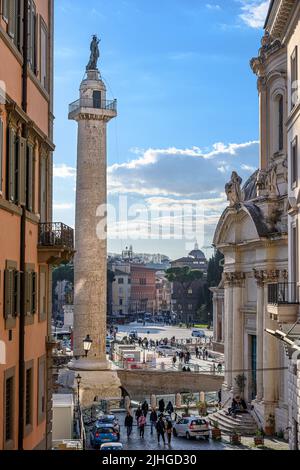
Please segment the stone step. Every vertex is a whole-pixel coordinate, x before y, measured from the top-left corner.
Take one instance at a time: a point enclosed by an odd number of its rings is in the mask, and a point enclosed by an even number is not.
[[[257,426],[255,421],[251,415],[247,413],[239,414],[237,415],[236,419],[226,414],[225,409],[215,413],[210,416],[209,420],[211,424],[215,421],[217,421],[219,426],[220,430],[225,433],[232,433],[235,429],[243,435],[248,435],[250,436],[256,434]]]

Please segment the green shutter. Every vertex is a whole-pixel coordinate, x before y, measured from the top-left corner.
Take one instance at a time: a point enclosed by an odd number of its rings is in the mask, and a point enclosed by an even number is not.
[[[2,191],[2,174],[3,168],[2,170],[3,164],[3,122],[0,118],[0,191]]]
[[[9,318],[8,317],[13,315],[13,291],[14,271],[9,269],[6,269],[4,275],[4,314],[5,318]]]
[[[37,295],[37,273],[33,272],[31,274],[31,313],[34,314],[36,313]]]
[[[25,315],[30,315],[31,313],[31,274],[28,270],[27,272],[26,270],[25,275]]]
[[[10,0],[2,0],[2,12],[1,12],[4,19],[8,20],[8,1]]]
[[[16,15],[16,36],[15,41],[14,41],[18,49],[21,53],[23,56],[23,43],[24,27],[23,23],[24,15],[24,0],[18,0],[17,2]]]
[[[16,133],[14,129],[13,128],[9,128],[8,135],[8,199],[13,202],[15,201],[15,180],[16,160]]]
[[[26,187],[27,197],[27,208],[31,213],[33,210],[33,147],[30,145],[28,145],[27,150],[27,172],[26,179],[27,183]]]
[[[22,137],[19,137],[18,142],[18,200],[19,204],[25,206],[26,204],[26,192],[25,188],[26,182],[26,139]]]
[[[8,5],[8,34],[13,38],[15,37],[16,29],[16,0],[9,0]]]
[[[21,280],[21,273],[17,271],[14,271],[14,308],[13,315],[16,316],[20,315],[20,300]]]

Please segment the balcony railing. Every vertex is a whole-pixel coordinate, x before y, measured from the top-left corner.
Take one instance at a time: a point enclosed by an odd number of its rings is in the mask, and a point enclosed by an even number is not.
[[[74,230],[66,225],[62,223],[58,222],[51,222],[49,223],[41,223],[39,226],[39,245],[45,247],[65,247],[73,251],[74,245]]]
[[[69,113],[72,113],[81,108],[86,108],[99,109],[104,110],[117,111],[117,100],[98,100],[90,98],[90,99],[86,98],[82,98],[74,102],[69,105]]]
[[[274,305],[300,304],[299,298],[300,300],[299,291],[299,287],[296,283],[287,282],[283,283],[269,284],[268,287],[268,303]]]

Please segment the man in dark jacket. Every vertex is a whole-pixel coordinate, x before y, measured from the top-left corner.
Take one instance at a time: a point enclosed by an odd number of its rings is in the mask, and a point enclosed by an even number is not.
[[[163,418],[163,416],[161,415],[156,425],[157,434],[158,442],[159,445],[160,441],[160,437],[162,437],[162,439],[165,446],[165,424]]]
[[[127,414],[125,418],[125,424],[124,422],[126,429],[127,427],[127,437],[129,438],[132,432],[133,424],[133,418],[129,411]]]
[[[165,409],[165,404],[164,399],[161,399],[159,402],[159,409],[160,413],[164,413]]]
[[[156,424],[158,419],[157,413],[156,413],[155,409],[152,409],[151,413],[150,414],[151,433],[152,436],[153,434],[153,427],[156,428]]]

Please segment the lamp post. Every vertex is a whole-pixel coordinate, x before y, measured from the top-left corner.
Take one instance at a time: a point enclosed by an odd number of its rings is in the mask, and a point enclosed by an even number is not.
[[[87,335],[85,339],[83,341],[83,346],[85,353],[85,357],[87,357],[89,351],[90,351],[92,343],[93,342],[91,338],[90,339],[90,335]]]
[[[80,399],[80,386],[82,377],[81,377],[79,373],[78,374],[76,377],[77,387],[77,399],[78,409],[79,411]]]

